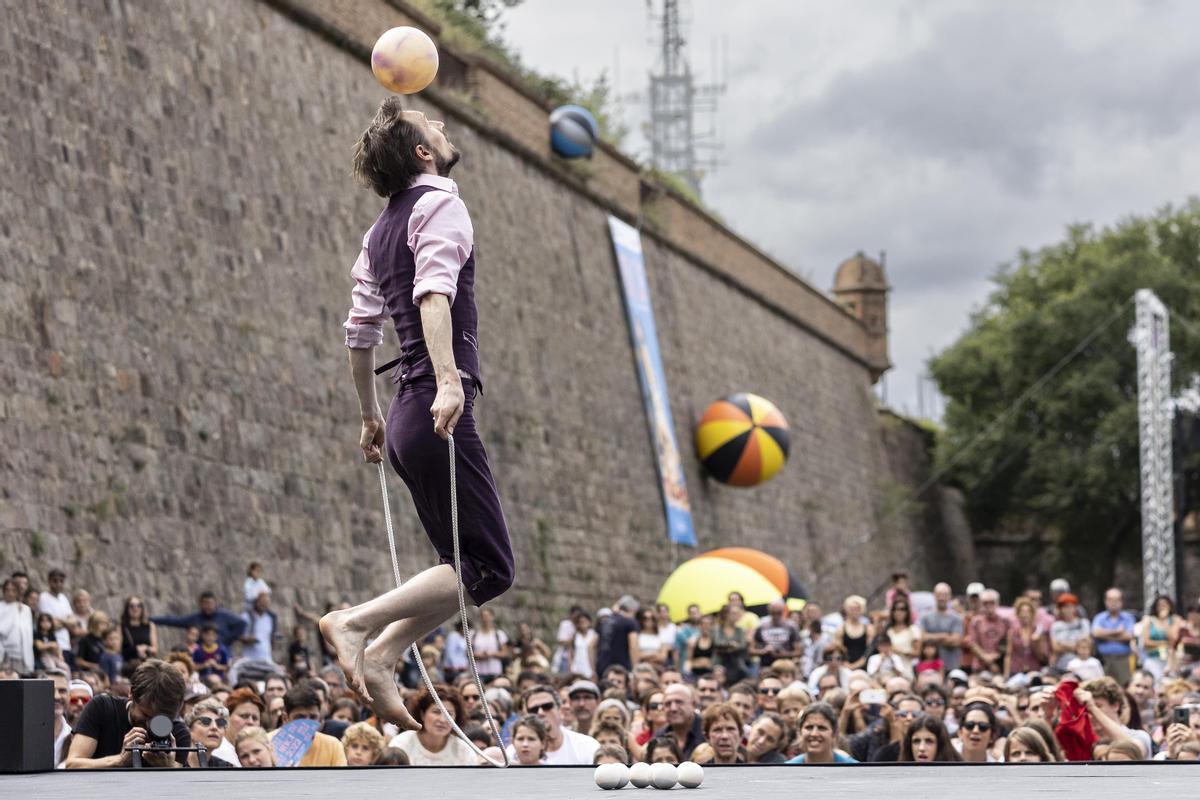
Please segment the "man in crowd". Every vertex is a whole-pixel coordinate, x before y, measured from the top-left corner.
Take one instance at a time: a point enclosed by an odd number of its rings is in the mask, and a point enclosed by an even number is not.
[[[574,719],[573,729],[578,732],[586,734],[591,730],[592,723],[599,701],[600,690],[593,681],[582,679],[576,681],[569,687],[567,692]]]
[[[758,656],[762,667],[767,668],[778,658],[796,659],[801,655],[799,632],[795,625],[784,617],[786,607],[783,599],[775,599],[768,604],[768,618],[762,621],[754,631],[749,650],[751,655]]]
[[[742,722],[735,708],[726,703],[718,703],[709,707],[700,718],[703,727],[704,737],[713,752],[713,758],[706,763],[722,765],[744,763],[747,759],[740,746],[742,735]],[[685,758],[691,756],[689,751]]]
[[[695,688],[698,710],[702,712],[712,705],[723,700],[723,696],[720,681],[712,675],[704,675],[696,679]]]
[[[74,617],[70,600],[64,590],[67,575],[63,570],[56,568],[47,573],[48,589],[40,593],[38,600],[38,613],[48,613],[53,620],[54,634],[63,657],[69,665],[73,665],[74,661],[70,631],[76,621]]]
[[[688,643],[692,637],[699,633],[701,617],[700,609],[697,604],[692,604],[687,607],[687,619],[676,627],[674,647],[676,665],[683,666],[687,655]]]
[[[756,699],[757,713],[778,710],[778,696],[783,688],[782,680],[773,674],[767,673],[760,678],[756,692]]]
[[[748,726],[755,716],[757,708],[756,688],[746,683],[738,683],[729,689],[728,703],[736,709],[744,725]]]
[[[655,736],[673,736],[679,747],[684,760],[688,760],[696,746],[705,741],[702,719],[695,709],[695,700],[693,690],[688,685],[676,683],[667,686],[664,692],[664,704],[667,714],[667,725],[659,731],[655,732]]]
[[[619,665],[630,671],[633,665],[629,645],[630,633],[638,633],[639,627],[635,617],[640,604],[629,594],[621,597],[615,605],[612,613],[601,618],[597,623],[598,644],[597,649],[597,671],[602,675],[611,665]]]
[[[185,695],[185,682],[178,670],[158,659],[149,659],[138,666],[131,678],[128,701],[105,693],[98,694],[89,701],[78,718],[66,763],[66,769],[86,769],[128,767],[132,765],[132,752],[126,748],[147,744],[148,739],[147,726],[153,717],[163,715],[174,721],[172,741],[176,747],[191,747],[191,738],[188,729],[178,717]],[[187,761],[187,753],[145,753],[142,760],[146,766],[165,767],[184,766]]]
[[[155,624],[185,629],[195,627],[202,630],[205,625],[212,625],[216,627],[218,635],[218,641],[228,649],[232,649],[234,642],[239,641],[245,632],[248,623],[241,616],[225,609],[219,608],[215,594],[210,591],[205,591],[199,596],[197,612],[180,616],[159,615],[151,618]]]
[[[950,585],[943,582],[935,585],[933,592],[936,606],[920,618],[919,626],[922,631],[922,643],[935,643],[938,647],[938,656],[944,663],[945,672],[960,668],[962,651],[961,649],[964,626],[962,617],[951,608],[952,591]]]
[[[1122,592],[1116,588],[1111,588],[1106,591],[1104,598],[1105,610],[1096,615],[1091,623],[1091,633],[1096,642],[1096,651],[1104,668],[1105,674],[1114,679],[1122,686],[1126,685],[1131,679],[1132,642],[1136,620],[1133,614],[1124,610]]]
[[[68,674],[61,670],[52,670],[45,673],[44,677],[52,680],[54,685],[54,731],[53,762],[56,767],[61,763],[66,754],[63,747],[72,733],[72,727],[67,721],[67,716],[69,705],[69,690],[70,680]]]
[[[298,684],[284,695],[285,723],[301,720],[314,720],[319,723],[324,721],[321,698],[315,688],[306,681]],[[296,766],[305,767],[347,766],[345,752],[339,739],[317,730],[310,746]],[[272,740],[279,731],[271,732]]]
[[[270,607],[271,594],[265,591],[259,593],[250,609],[241,615],[246,624],[245,634],[241,640],[243,644],[242,657],[234,664],[230,674],[230,682],[235,683],[242,677],[249,674],[253,677],[277,672],[281,669],[275,662],[273,656],[273,643],[277,637],[278,621],[275,613]]]
[[[966,640],[974,658],[974,667],[976,671],[987,671],[996,674],[1003,670],[1004,649],[1003,645],[1011,631],[1011,622],[998,614],[999,594],[995,589],[985,589],[980,596],[980,612],[972,617]]]
[[[524,713],[536,715],[545,726],[548,732],[545,763],[549,765],[591,765],[600,743],[590,736],[563,726],[558,692],[548,685],[536,685],[525,694],[523,701]],[[508,750],[510,758],[515,758],[515,750],[510,743]]]

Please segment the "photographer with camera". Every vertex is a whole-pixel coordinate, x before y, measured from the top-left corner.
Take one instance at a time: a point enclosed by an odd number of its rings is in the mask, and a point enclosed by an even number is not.
[[[96,695],[84,708],[75,725],[75,734],[65,763],[66,769],[90,769],[134,766],[132,747],[147,747],[141,757],[144,765],[154,767],[179,767],[187,764],[187,752],[172,752],[170,748],[186,748],[192,746],[189,730],[178,717],[185,696],[185,682],[179,671],[159,659],[149,659],[138,666],[130,681],[130,697],[127,701],[105,693]],[[170,727],[153,736],[150,731],[169,721]],[[155,717],[166,717],[154,725],[150,724]]]

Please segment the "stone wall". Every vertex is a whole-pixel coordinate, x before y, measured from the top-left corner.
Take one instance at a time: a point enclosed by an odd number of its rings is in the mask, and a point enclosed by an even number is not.
[[[382,202],[348,178],[350,146],[382,97],[361,54],[381,25],[403,23],[396,3],[110,0],[0,0],[0,104],[5,108],[0,196],[0,571],[63,566],[108,609],[128,590],[145,594],[156,611],[187,609],[200,588],[214,587],[233,605],[247,561],[262,560],[283,610],[382,591],[390,583],[377,483],[357,452],[358,421],[342,340],[352,261]],[[475,222],[485,395],[477,409],[517,548],[519,583],[498,607],[544,624],[574,601],[595,608],[627,590],[649,599],[674,562],[690,555],[669,546],[606,221],[607,212],[648,222],[644,242],[667,378],[701,549],[740,543],[776,553],[826,604],[850,591],[871,592],[890,569],[905,565],[921,583],[934,521],[918,507],[894,508],[927,471],[924,438],[877,419],[863,327],[834,303],[703,214],[640,178],[627,159],[604,149],[588,175],[554,163],[528,137],[544,135],[544,110],[534,103],[519,130],[497,123],[500,91],[525,98],[497,73],[443,50],[462,87],[431,91],[413,104],[446,120],[465,157],[456,175]],[[708,481],[691,455],[692,429],[709,401],[741,389],[774,399],[793,426],[792,459],[780,476],[755,491],[735,490]],[[430,551],[398,482],[392,481],[401,557],[408,573],[430,562]]]

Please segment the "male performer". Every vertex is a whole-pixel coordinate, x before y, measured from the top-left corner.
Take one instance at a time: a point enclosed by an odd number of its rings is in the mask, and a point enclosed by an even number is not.
[[[497,597],[512,585],[514,572],[512,547],[486,454],[475,427],[471,405],[482,384],[478,360],[472,223],[449,172],[461,155],[446,137],[443,122],[430,120],[420,111],[403,109],[398,97],[389,97],[354,148],[354,176],[389,202],[367,234],[354,267],[353,307],[345,324],[350,366],[362,415],[361,447],[367,462],[380,463],[384,453],[410,490],[419,517],[439,556],[440,564],[413,577],[401,587],[358,606],[324,615],[319,627],[345,673],[381,719],[412,729],[421,727],[406,710],[394,683],[394,667],[411,644],[456,612],[458,585],[453,566],[450,475],[447,435],[454,434],[463,585],[476,606]],[[384,424],[375,395],[373,349],[382,342],[382,323],[390,315],[401,344],[401,360],[394,374],[398,389]],[[366,639],[384,630],[364,651]]]

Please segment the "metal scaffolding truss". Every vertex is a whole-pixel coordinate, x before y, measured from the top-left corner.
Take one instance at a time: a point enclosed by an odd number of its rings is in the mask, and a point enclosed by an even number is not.
[[[1147,603],[1159,594],[1175,598],[1174,508],[1172,478],[1172,432],[1173,406],[1171,396],[1171,369],[1172,357],[1169,341],[1169,316],[1166,308],[1152,291],[1143,288],[1135,293],[1136,319],[1131,337],[1137,352],[1138,405],[1144,598]]]

